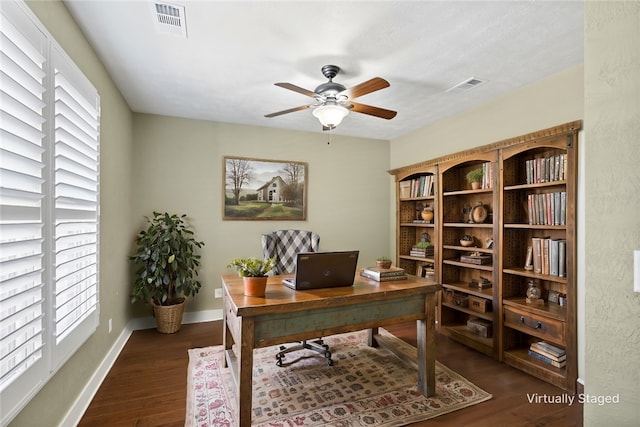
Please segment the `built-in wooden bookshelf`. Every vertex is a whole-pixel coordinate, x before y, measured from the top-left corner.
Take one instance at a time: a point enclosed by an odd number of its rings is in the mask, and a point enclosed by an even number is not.
[[[396,234],[397,260],[396,264],[400,267],[405,269],[407,273],[423,277],[434,282],[437,278],[436,266],[437,246],[438,239],[436,226],[437,222],[437,171],[435,167],[425,166],[416,170],[409,170],[403,175],[397,176],[397,230]],[[431,242],[432,246],[426,249],[425,255],[415,253],[418,251],[412,250],[418,243],[424,241]],[[430,221],[423,219],[421,212],[426,208],[433,213],[433,217]]]
[[[440,332],[490,356],[498,357],[498,347],[496,339],[499,336],[495,308],[497,275],[497,251],[494,243],[497,238],[497,220],[498,194],[495,183],[496,175],[488,172],[497,170],[497,152],[494,150],[483,153],[476,153],[440,163],[438,167],[439,171],[441,218],[439,229],[442,254],[439,280],[444,289],[458,296],[453,303],[443,299],[438,315]],[[465,176],[470,172],[477,169],[485,169],[484,184],[478,189],[473,189]],[[491,301],[491,311],[479,312],[469,303],[472,296]],[[486,320],[489,331],[485,336],[473,332],[468,326],[468,321]],[[471,237],[469,246],[463,246],[463,236]],[[477,287],[482,283],[486,284],[482,290]],[[462,302],[457,300],[463,298]]]
[[[503,202],[500,245],[502,254],[500,281],[504,323],[503,328],[503,356],[506,363],[542,378],[564,389],[574,390],[577,375],[575,245],[575,209],[577,166],[577,128],[573,131],[547,136],[500,150],[500,168],[502,172],[500,192]],[[532,357],[528,351],[533,342],[544,341],[566,350],[566,360],[563,367],[558,368]],[[526,302],[526,293],[530,280],[541,290],[544,306]],[[526,259],[531,246],[531,262]]]
[[[581,120],[390,171],[395,177],[397,186],[397,264],[411,274],[422,275],[443,285],[443,291],[439,303],[437,318],[439,332],[481,352],[569,391],[575,392],[577,376],[577,339],[575,238],[578,131],[581,127]],[[542,340],[565,353],[557,367],[529,352]],[[426,234],[434,245],[433,255],[425,258],[411,255],[411,248]],[[482,188],[472,189],[465,177],[476,167],[485,171]],[[532,280],[542,295],[538,302],[527,297],[527,290]],[[426,205],[433,209],[434,217],[430,222],[421,221],[420,211]],[[420,192],[420,181],[430,181],[433,191]]]

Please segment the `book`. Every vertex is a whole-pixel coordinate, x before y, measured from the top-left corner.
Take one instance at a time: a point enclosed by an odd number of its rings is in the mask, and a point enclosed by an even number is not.
[[[433,256],[434,254],[434,247],[432,246],[428,248],[423,248],[413,247],[410,251],[410,256],[415,256],[424,258],[428,256]]]
[[[562,362],[566,361],[566,354],[561,356],[555,356],[552,354],[542,349],[535,347],[531,346],[529,351],[533,351],[547,358],[552,361],[558,362]]]
[[[558,354],[554,352],[548,350],[544,347],[537,344],[539,343],[533,343],[530,345],[530,349],[549,358],[558,362],[560,362],[566,360],[566,353],[562,352],[562,354]]]
[[[400,198],[402,199],[406,199],[411,197],[411,181],[402,181],[399,183],[400,193]]]
[[[539,341],[531,344],[534,345],[532,346],[543,349],[557,357],[561,356],[566,354],[565,350],[562,348],[549,343],[545,341]]]
[[[488,255],[462,255],[460,258],[460,262],[468,263],[478,265],[486,265],[491,264],[492,260],[492,256]]]
[[[530,349],[529,349],[528,353],[533,357],[544,362],[549,364],[555,367],[560,368],[564,367],[566,364],[566,360],[564,361],[559,362],[551,359],[545,356],[544,355]]]
[[[558,246],[558,277],[566,277],[566,240],[560,239]]]
[[[405,280],[409,277],[406,274],[390,276],[385,276],[379,277],[370,274],[364,270],[359,274],[363,277],[380,282],[389,281]]]
[[[543,239],[542,240],[542,269],[541,273],[544,274],[549,274],[549,240],[551,239],[545,238]]]
[[[533,268],[534,273],[538,273],[538,274],[542,272],[542,238],[532,238],[533,258],[533,264],[534,270]]]
[[[397,267],[393,267],[386,269],[374,267],[367,267],[362,270],[370,277],[377,278],[383,277],[394,276],[405,275],[405,269]]]
[[[551,239],[549,242],[549,274],[553,276],[559,276],[559,247],[560,241],[556,239]]]

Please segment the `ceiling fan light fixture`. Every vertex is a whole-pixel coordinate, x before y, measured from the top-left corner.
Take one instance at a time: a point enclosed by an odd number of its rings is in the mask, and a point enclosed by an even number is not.
[[[341,105],[333,104],[325,104],[314,109],[312,113],[320,122],[324,126],[329,128],[333,128],[337,127],[348,114],[349,110]]]

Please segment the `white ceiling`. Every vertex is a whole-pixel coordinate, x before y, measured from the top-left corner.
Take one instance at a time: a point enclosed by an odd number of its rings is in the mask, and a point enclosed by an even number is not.
[[[398,111],[392,121],[356,113],[349,114],[333,134],[390,140],[444,118],[478,106],[520,87],[583,63],[583,1],[577,1],[274,1],[203,1],[171,0],[166,3],[185,6],[187,38],[162,32],[156,22],[154,2],[147,0],[127,1],[65,0],[66,5],[103,62],[133,111],[154,114],[308,131],[321,132],[321,127],[310,109],[266,119],[265,114],[312,103],[312,98],[275,86],[275,82],[288,82],[312,91],[326,80],[320,70],[323,65],[334,64],[343,68],[335,80],[348,88],[373,77],[382,77],[390,82],[391,87],[357,98],[357,102]],[[445,92],[448,88],[471,77],[488,81],[465,93]]]

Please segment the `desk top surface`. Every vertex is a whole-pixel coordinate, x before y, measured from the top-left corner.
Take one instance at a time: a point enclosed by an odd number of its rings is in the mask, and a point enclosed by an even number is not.
[[[244,295],[243,278],[236,275],[223,275],[222,280],[225,298],[228,294],[228,300],[234,313],[240,316],[255,316],[280,312],[308,310],[330,306],[332,307],[393,298],[405,298],[416,296],[433,294],[441,289],[441,285],[411,276],[406,280],[383,282],[374,281],[360,276],[358,270],[353,286],[299,291],[288,288],[282,284],[282,279],[293,275],[270,276],[268,280],[265,297],[252,297]]]

